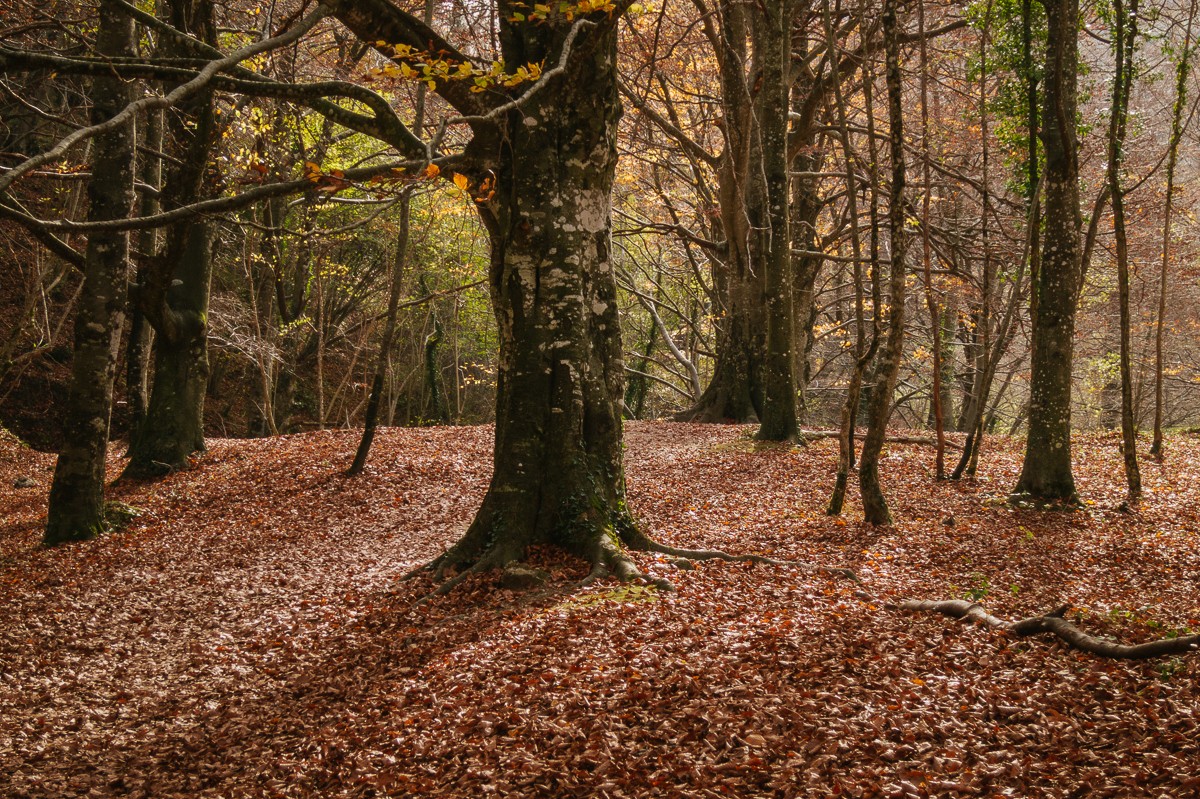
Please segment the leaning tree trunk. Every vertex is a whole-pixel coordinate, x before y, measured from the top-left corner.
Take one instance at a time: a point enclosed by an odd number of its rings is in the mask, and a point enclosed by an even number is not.
[[[57,460],[50,496],[44,543],[50,545],[93,537],[104,529],[103,493],[116,355],[125,303],[128,266],[128,233],[93,232],[89,235],[84,271],[84,287],[75,321],[75,344],[70,392],[63,427],[65,444]],[[131,121],[95,138],[96,157],[89,186],[89,221],[128,218],[133,207],[135,128]],[[103,57],[133,56],[134,37],[133,22],[110,2],[101,2],[97,49]],[[132,101],[132,86],[114,75],[94,78],[92,85],[92,122],[104,122]]]
[[[1044,246],[1033,292],[1036,307],[1032,332],[1031,393],[1029,423],[1024,464],[1014,492],[1041,499],[1075,501],[1076,493],[1071,464],[1071,387],[1073,344],[1080,264],[1080,215],[1078,181],[1078,151],[1076,133],[1077,38],[1078,0],[1044,0],[1049,30],[1041,134],[1045,157],[1045,221]]]
[[[607,28],[589,35],[572,67],[553,87],[506,116],[507,130],[495,171],[497,191],[477,203],[491,242],[490,284],[500,343],[493,478],[478,514],[463,538],[437,562],[441,572],[469,564],[477,571],[519,559],[530,544],[550,543],[589,559],[599,568],[627,576],[634,567],[621,553],[623,544],[643,543],[626,505],[622,447],[623,367],[616,286],[611,258],[610,192],[617,162],[616,135],[620,113],[615,70],[615,31]],[[525,25],[512,32],[529,59],[560,49],[566,31]]]

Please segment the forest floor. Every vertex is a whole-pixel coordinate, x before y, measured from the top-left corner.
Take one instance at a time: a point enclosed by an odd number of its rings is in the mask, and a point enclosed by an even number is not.
[[[122,532],[50,551],[38,547],[53,459],[0,438],[0,797],[466,797],[837,796],[1183,797],[1200,795],[1200,654],[1141,662],[1108,661],[1074,651],[1050,637],[1019,639],[945,618],[900,612],[857,598],[847,580],[786,567],[704,561],[685,571],[656,556],[636,555],[642,570],[675,583],[675,594],[606,582],[579,589],[586,565],[541,552],[533,558],[554,577],[545,589],[512,594],[487,575],[416,607],[431,583],[399,578],[456,539],[483,495],[490,469],[491,428],[381,430],[366,475],[343,477],[358,438],[355,431],[323,432],[270,440],[215,440],[196,468],[155,483],[118,483],[109,494],[144,511]],[[1200,627],[1200,439],[1170,438],[1165,464],[1143,463],[1147,495],[1137,513],[1122,513],[1121,461],[1115,437],[1080,439],[1075,459],[1084,508],[1070,513],[1015,509],[1003,502],[1020,466],[1018,442],[988,439],[977,482],[934,482],[930,447],[888,445],[881,466],[897,524],[887,529],[864,525],[856,500],[841,520],[823,515],[837,456],[833,440],[798,448],[754,445],[747,428],[637,422],[627,432],[631,508],[652,535],[678,546],[719,547],[854,569],[878,598],[973,598],[1009,619],[1071,603],[1070,618],[1089,631],[1134,643]],[[13,488],[19,474],[34,478],[34,488]]]

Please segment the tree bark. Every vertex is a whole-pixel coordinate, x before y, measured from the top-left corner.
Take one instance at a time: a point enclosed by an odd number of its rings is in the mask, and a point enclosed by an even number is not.
[[[1124,209],[1124,189],[1122,185],[1123,151],[1126,134],[1129,97],[1136,67],[1133,60],[1136,49],[1137,21],[1137,0],[1130,0],[1127,11],[1123,0],[1113,0],[1116,64],[1108,141],[1108,173],[1111,195],[1118,279],[1119,329],[1120,413],[1125,471],[1129,503],[1137,503],[1141,493],[1141,481],[1137,453],[1137,436],[1134,417],[1130,335],[1131,331],[1129,258]]]
[[[795,382],[793,370],[793,305],[789,224],[788,126],[789,96],[788,68],[791,47],[791,17],[789,0],[778,0],[763,5],[761,24],[757,26],[758,49],[763,63],[762,84],[758,105],[764,180],[764,217],[757,226],[755,256],[756,263],[765,276],[763,301],[767,318],[767,338],[761,423],[757,436],[761,440],[785,441],[795,439],[798,431]]]
[[[204,450],[204,406],[210,369],[207,352],[207,318],[211,280],[213,227],[209,221],[201,217],[183,220],[167,229],[165,252],[152,263],[139,294],[139,308],[156,333],[153,383],[145,420],[132,434],[126,476],[153,477],[188,467],[191,454]],[[217,129],[211,92],[202,91],[182,105],[169,126],[169,142],[181,153],[163,191],[162,204],[165,210],[186,206],[200,198],[211,182],[210,153]],[[168,5],[171,24],[207,43],[215,45],[216,32],[212,0],[174,0]]]
[[[63,429],[64,446],[57,460],[50,496],[44,543],[50,545],[93,537],[105,529],[103,494],[116,355],[124,313],[128,275],[128,233],[89,234],[84,271],[84,289],[76,314],[74,356],[70,389]],[[96,137],[93,176],[88,187],[90,221],[128,218],[133,208],[136,130],[131,121]],[[96,48],[101,55],[120,58],[134,55],[134,27],[132,21],[107,0],[101,2]],[[92,80],[92,121],[99,124],[118,113],[132,100],[133,86],[115,76],[102,76]]]
[[[1024,463],[1014,492],[1044,500],[1075,502],[1077,498],[1071,463],[1071,390],[1073,343],[1078,292],[1081,219],[1079,204],[1076,122],[1078,58],[1077,54],[1078,0],[1043,0],[1049,22],[1041,136],[1045,157],[1045,223],[1044,246],[1038,272],[1034,278],[1030,415]]]
[[[610,191],[615,173],[617,124],[621,111],[617,92],[615,27],[600,22],[574,43],[570,70],[557,78],[553,91],[544,91],[503,117],[507,134],[498,140],[494,163],[495,194],[476,202],[491,241],[490,287],[500,340],[493,478],[479,511],[463,538],[435,562],[440,574],[466,567],[475,572],[519,559],[530,544],[549,543],[591,560],[598,573],[610,571],[625,579],[638,573],[622,549],[646,544],[626,506],[622,443],[623,365],[615,278],[611,258]],[[566,25],[504,25],[501,38],[507,63],[543,60],[556,64],[568,34]],[[472,175],[473,189],[485,177]]]
[[[889,229],[891,244],[888,335],[876,371],[876,383],[870,400],[868,429],[863,441],[859,471],[859,481],[865,521],[872,524],[890,524],[891,516],[879,480],[879,456],[882,449],[903,347],[906,279],[905,268],[908,239],[905,229],[904,197],[906,177],[906,167],[904,155],[902,90],[899,63],[897,0],[885,0],[883,8],[883,23],[886,57],[886,77],[889,112],[889,141],[892,169],[889,203]]]
[[[1162,241],[1162,255],[1158,304],[1155,332],[1155,402],[1153,440],[1150,453],[1160,461],[1164,455],[1163,436],[1164,396],[1164,329],[1167,304],[1167,280],[1170,255],[1174,187],[1179,145],[1183,131],[1183,113],[1186,101],[1192,42],[1192,29],[1196,15],[1197,3],[1192,0],[1179,62],[1176,67],[1175,98],[1173,107],[1172,126],[1168,149],[1166,172],[1166,189]]]

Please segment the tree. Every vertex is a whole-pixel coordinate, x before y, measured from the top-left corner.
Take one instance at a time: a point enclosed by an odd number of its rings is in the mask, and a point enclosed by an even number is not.
[[[124,313],[128,275],[128,233],[117,231],[89,235],[84,271],[84,289],[75,319],[75,339],[70,394],[63,426],[65,444],[56,463],[44,541],[48,545],[90,538],[105,530],[103,492],[116,357]],[[134,156],[137,132],[131,118],[96,136],[92,177],[88,184],[89,220],[100,221],[127,218],[133,209]],[[96,48],[101,57],[124,58],[134,54],[134,24],[108,0],[101,3]],[[105,124],[131,101],[134,87],[115,75],[95,77],[92,82],[92,119],[95,124]]]
[[[1116,60],[1108,136],[1108,180],[1111,197],[1118,278],[1119,328],[1119,368],[1120,372],[1122,444],[1129,502],[1136,503],[1141,495],[1141,481],[1136,449],[1137,439],[1134,416],[1130,332],[1131,321],[1129,251],[1124,208],[1125,191],[1122,182],[1129,102],[1136,66],[1133,59],[1136,49],[1138,0],[1131,0],[1127,9],[1123,0],[1114,0],[1112,8],[1115,35],[1113,45]]]
[[[189,455],[205,449],[203,412],[209,374],[207,347],[207,320],[212,269],[213,224],[203,217],[184,219],[168,227],[164,252],[152,255],[149,267],[141,271],[136,303],[141,314],[155,331],[153,383],[144,419],[136,419],[130,430],[129,462],[124,473],[133,476],[152,476],[187,467]],[[213,167],[210,162],[213,141],[219,136],[211,92],[205,91],[184,103],[170,118],[168,141],[175,147],[174,167],[162,193],[161,206],[168,210],[185,206],[211,193]],[[175,0],[168,4],[168,21],[178,30],[187,32],[209,45],[216,45],[216,29],[212,0]]]
[[[859,480],[865,520],[873,524],[888,524],[892,520],[879,480],[878,460],[882,449],[903,347],[904,332],[906,280],[905,270],[908,242],[905,206],[906,165],[904,151],[903,103],[899,58],[897,0],[884,0],[882,17],[885,45],[887,98],[889,114],[889,145],[892,171],[889,198],[888,226],[891,245],[888,332],[876,371],[876,386],[870,397],[868,430],[862,445]]]
[[[1037,274],[1033,275],[1034,291],[1029,427],[1023,466],[1014,491],[1042,500],[1075,502],[1076,492],[1071,463],[1071,385],[1073,344],[1081,265],[1080,250],[1079,163],[1076,120],[1078,59],[1078,0],[1042,0],[1047,15],[1048,37],[1040,135],[1045,155],[1045,221],[1044,244]]]
[[[638,529],[625,501],[622,443],[623,362],[610,237],[610,195],[616,164],[616,128],[620,113],[616,68],[616,21],[625,6],[598,8],[589,2],[569,9],[527,12],[501,1],[497,7],[501,54],[506,65],[549,65],[538,81],[514,98],[503,91],[471,92],[466,81],[430,80],[435,91],[455,108],[472,136],[455,168],[472,194],[491,241],[490,287],[500,338],[494,473],[481,507],[463,538],[433,563],[439,576],[464,568],[462,575],[499,566],[521,558],[531,543],[552,543],[592,561],[596,574],[611,572],[628,579],[638,574],[623,548],[652,544]],[[364,41],[386,42],[388,53],[404,46],[428,49],[457,64],[471,64],[469,59],[416,18],[381,0],[332,2],[336,16]]]

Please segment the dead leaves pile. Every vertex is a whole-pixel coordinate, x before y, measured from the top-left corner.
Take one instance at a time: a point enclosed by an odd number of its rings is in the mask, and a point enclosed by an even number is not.
[[[37,547],[52,459],[0,440],[0,794],[6,797],[759,796],[1180,797],[1200,792],[1200,656],[1143,663],[1106,662],[1070,651],[1053,640],[1016,640],[940,618],[904,615],[858,600],[844,582],[785,568],[711,562],[680,572],[664,558],[638,555],[643,570],[676,583],[675,595],[608,583],[577,590],[584,566],[543,551],[531,559],[554,576],[547,591],[513,595],[486,576],[414,609],[430,583],[397,579],[457,538],[487,487],[490,429],[383,430],[365,476],[342,478],[358,439],[352,431],[254,441],[215,441],[197,470],[154,483],[117,485],[113,497],[145,511],[122,533],[48,552]],[[1000,616],[1030,615],[1069,601],[1085,627],[1133,642],[1200,627],[1200,442],[1172,439],[1166,465],[1144,464],[1148,495],[1138,514],[1121,513],[1120,461],[1114,438],[1080,441],[1077,478],[1089,506],[1070,514],[1014,510],[1001,502],[1020,464],[1016,444],[990,440],[976,484],[934,483],[928,447],[888,446],[882,466],[897,525],[889,530],[864,526],[854,504],[842,520],[822,515],[836,460],[831,440],[797,450],[754,446],[743,428],[647,423],[629,429],[628,477],[632,508],[652,534],[675,545],[713,547],[854,568],[877,597],[976,598]],[[39,488],[11,488],[20,474],[32,475]]]

